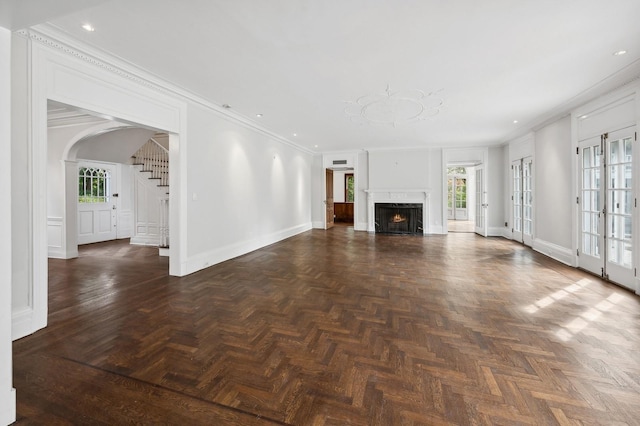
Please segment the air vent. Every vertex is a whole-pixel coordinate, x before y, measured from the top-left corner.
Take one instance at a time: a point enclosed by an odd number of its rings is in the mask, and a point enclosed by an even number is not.
[[[332,164],[335,165],[345,165],[347,164],[347,160],[333,160]]]

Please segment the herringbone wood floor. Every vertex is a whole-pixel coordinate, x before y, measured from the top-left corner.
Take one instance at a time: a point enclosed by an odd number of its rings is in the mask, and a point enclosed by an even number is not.
[[[113,242],[83,247],[78,260],[50,260],[50,311],[48,328],[14,343],[14,366],[20,424],[221,424],[238,425],[289,424],[297,425],[580,424],[640,424],[640,302],[637,296],[577,270],[561,265],[520,245],[501,239],[484,239],[468,233],[426,237],[370,235],[341,226],[325,232],[315,230],[183,278],[167,277],[167,259],[159,258],[154,249]]]

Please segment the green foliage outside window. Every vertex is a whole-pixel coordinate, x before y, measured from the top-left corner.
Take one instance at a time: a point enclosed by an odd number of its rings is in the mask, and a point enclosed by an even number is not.
[[[109,172],[105,170],[93,168],[83,167],[79,169],[78,180],[78,203],[102,203],[109,202],[109,193],[110,179]]]
[[[354,201],[354,175],[352,174],[345,174],[345,201],[351,203],[355,202]]]

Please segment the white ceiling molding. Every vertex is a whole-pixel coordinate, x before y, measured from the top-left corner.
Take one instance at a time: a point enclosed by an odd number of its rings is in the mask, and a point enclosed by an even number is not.
[[[27,30],[21,30],[16,33],[24,37],[58,51],[71,56],[135,82],[143,86],[170,96],[178,96],[198,104],[215,112],[227,119],[240,125],[249,128],[274,140],[308,154],[318,154],[305,147],[295,143],[279,135],[230,109],[221,105],[217,105],[157,77],[147,71],[127,62],[115,57],[110,54],[83,44],[74,39],[69,37],[51,25],[43,24]]]
[[[437,115],[443,106],[444,100],[438,96],[439,91],[426,94],[422,91],[417,89],[393,92],[388,84],[385,92],[372,94],[360,97],[355,101],[346,101],[347,105],[344,109],[345,114],[355,123],[360,124],[387,125],[394,127],[399,125],[415,123]]]

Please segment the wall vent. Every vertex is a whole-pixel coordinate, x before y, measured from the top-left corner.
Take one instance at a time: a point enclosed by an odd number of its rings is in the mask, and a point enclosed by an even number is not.
[[[347,160],[333,160],[332,163],[334,165],[345,165],[347,164]]]

